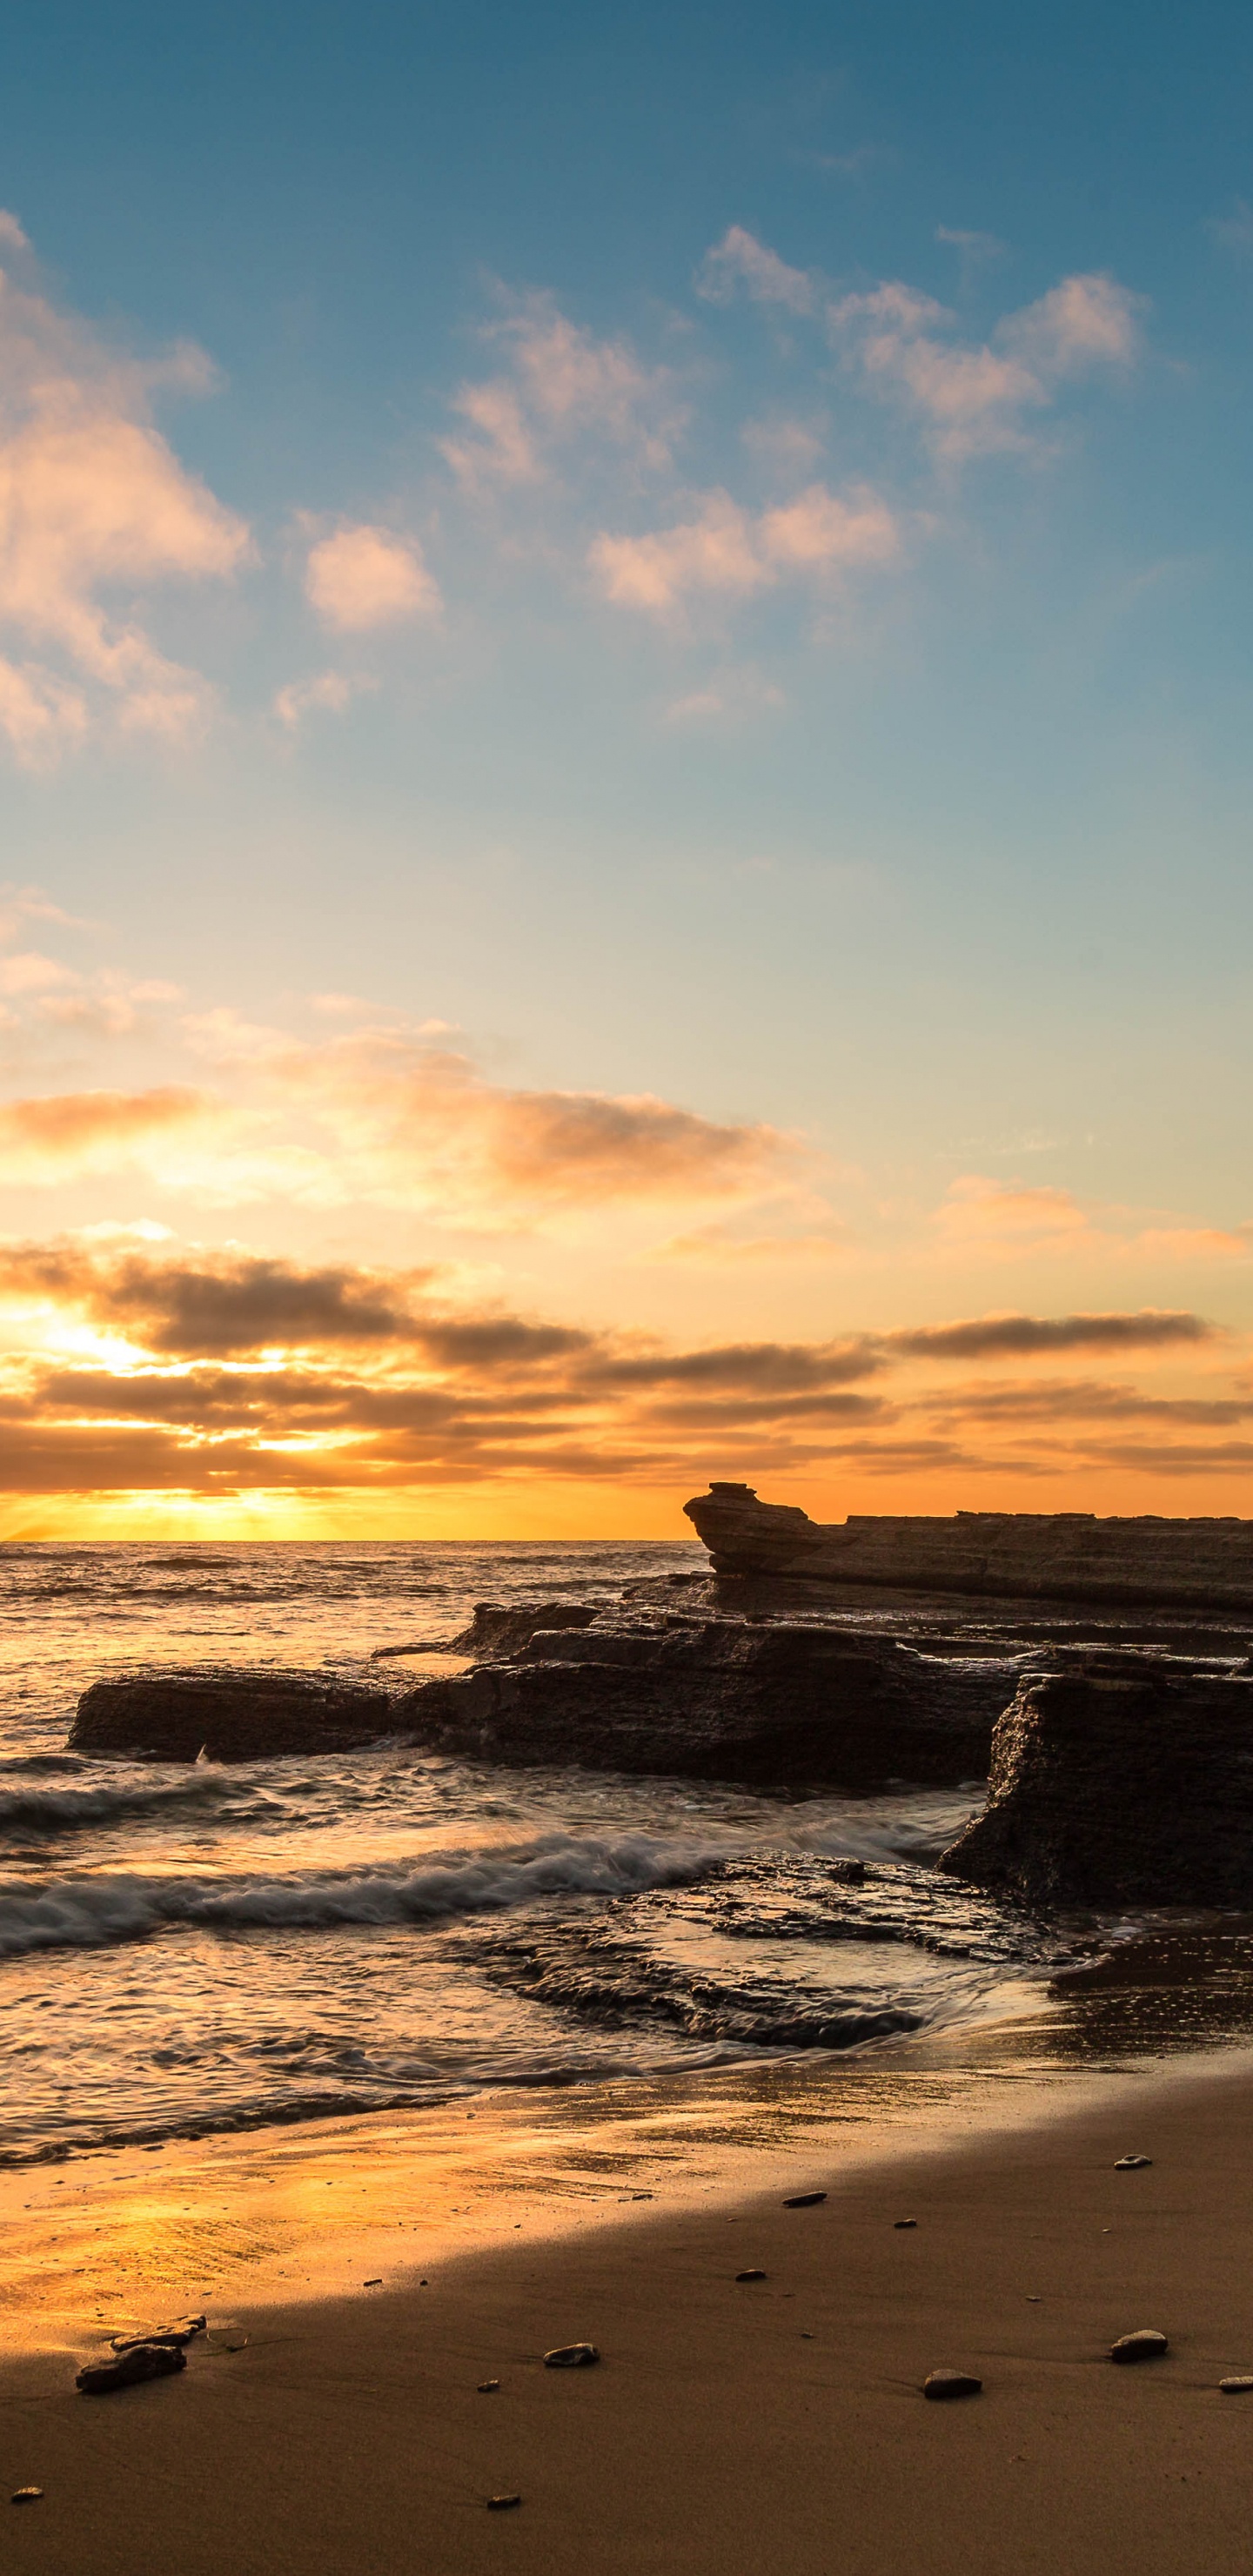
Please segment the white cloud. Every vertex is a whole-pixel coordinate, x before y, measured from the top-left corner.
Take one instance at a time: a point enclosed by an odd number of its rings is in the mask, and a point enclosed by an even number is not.
[[[937,302],[896,280],[869,292],[845,296],[828,306],[827,323],[880,393],[904,400],[928,422],[937,451],[949,459],[1031,445],[1024,417],[1052,405],[1062,382],[1100,366],[1129,367],[1138,351],[1143,300],[1104,273],[1069,276],[1031,305],[1003,319],[989,343],[961,346],[948,337],[955,318]]]
[[[721,490],[706,495],[696,518],[638,537],[597,536],[589,552],[589,563],[605,595],[614,603],[669,617],[690,596],[701,593],[743,599],[792,575],[827,575],[894,562],[902,552],[901,528],[887,505],[869,487],[857,487],[845,498],[816,483],[787,505],[752,514]]]
[[[204,392],[212,373],[201,352],[181,347],[161,362],[141,363],[114,352],[93,333],[0,270],[0,633],[10,646],[0,657],[0,727],[23,764],[44,766],[105,722],[124,732],[182,736],[204,715],[209,695],[201,675],[168,662],[128,604],[136,592],[167,581],[225,577],[242,565],[250,548],[245,524],[183,467],[150,418],[158,391]],[[0,246],[17,253],[24,245],[14,218],[0,226]]]
[[[377,687],[377,682],[369,675],[352,675],[330,670],[304,681],[288,683],[278,690],[273,701],[273,713],[284,726],[295,732],[308,715],[320,712],[342,713],[354,698]]]
[[[323,622],[342,632],[358,632],[419,617],[437,617],[442,605],[439,587],[425,565],[419,544],[376,525],[364,524],[342,528],[313,545],[307,560],[305,583],[307,596]]]
[[[452,405],[472,434],[440,441],[441,451],[465,488],[476,492],[543,481],[552,451],[579,438],[598,438],[629,455],[638,464],[657,471],[669,464],[675,435],[682,422],[667,370],[645,368],[624,338],[601,339],[570,321],[547,294],[527,298],[488,334],[508,351],[509,374],[460,387]]]
[[[795,314],[807,314],[814,309],[814,282],[803,272],[793,268],[741,226],[733,225],[707,254],[696,277],[696,291],[707,301],[722,304],[732,301],[738,284],[743,286],[753,300],[780,305]]]

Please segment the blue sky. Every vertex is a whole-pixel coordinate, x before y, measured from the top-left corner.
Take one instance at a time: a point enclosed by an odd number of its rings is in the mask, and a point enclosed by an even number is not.
[[[1248,18],[1231,10],[878,10],[222,9],[212,15],[50,6],[1,31],[4,439],[0,812],[11,887],[4,1071],[12,1112],[7,1235],[26,1244],[133,1225],[208,1262],[435,1264],[446,1302],[693,1346],[797,1343],[1005,1311],[1197,1311],[1220,1393],[1170,1384],[1143,1402],[1243,1404],[1249,1298],[1248,436],[1253,237]],[[895,1415],[874,1454],[730,1423],[736,1459],[831,1509],[850,1484],[931,1501],[1091,1496],[1128,1507],[1252,1508],[1253,1454],[1224,1415],[1222,1458],[1104,1451],[911,1446]],[[650,1497],[683,1469],[654,1426],[593,1508],[614,1527],[622,1475]],[[534,1104],[561,1096],[596,1133],[586,1197],[575,1143]],[[21,1384],[48,1318],[19,1303],[13,1345]]]

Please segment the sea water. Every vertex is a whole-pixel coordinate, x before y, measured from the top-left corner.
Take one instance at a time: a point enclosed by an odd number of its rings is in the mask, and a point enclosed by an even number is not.
[[[706,1565],[695,1544],[20,1545],[0,1552],[0,1996],[4,2009],[0,2157],[9,2160],[468,2096],[485,2089],[635,2079],[800,2051],[843,2051],[1019,2009],[1075,1932],[1031,1923],[936,1876],[933,1862],[983,1796],[983,1784],[848,1798],[771,1796],[730,1785],[569,1769],[502,1769],[388,1739],[349,1754],[192,1766],[75,1756],[65,1746],[77,1695],[97,1677],[147,1662],[287,1664],[377,1678],[448,1670],[437,1655],[371,1664],[379,1647],[449,1647],[479,1599],[514,1604],[557,1597],[609,1606],[628,1585]]]

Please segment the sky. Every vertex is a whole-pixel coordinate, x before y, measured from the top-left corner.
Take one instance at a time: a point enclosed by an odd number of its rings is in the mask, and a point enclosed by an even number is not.
[[[1249,428],[1253,399],[1253,24],[1233,7],[776,6],[224,5],[210,14],[50,0],[0,29],[0,1535],[20,1538],[685,1536],[680,1503],[716,1474],[816,1514],[984,1509],[1253,1514]]]

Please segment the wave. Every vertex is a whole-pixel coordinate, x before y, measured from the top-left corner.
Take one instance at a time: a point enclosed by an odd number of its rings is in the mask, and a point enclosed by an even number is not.
[[[85,1785],[59,1788],[27,1786],[17,1789],[0,1789],[0,1834],[57,1833],[160,1814],[172,1810],[216,1807],[237,1793],[237,1784],[218,1769],[206,1765],[195,1768],[194,1776],[166,1783],[137,1783],[132,1786]]]
[[[635,1834],[612,1839],[552,1835],[521,1850],[452,1855],[405,1869],[227,1880],[100,1874],[34,1884],[0,1881],[0,1957],[15,1957],[54,1948],[108,1946],[188,1925],[212,1929],[326,1930],[342,1926],[387,1927],[521,1907],[546,1897],[581,1894],[615,1898],[654,1888],[689,1884],[722,1859],[722,1851]]]

